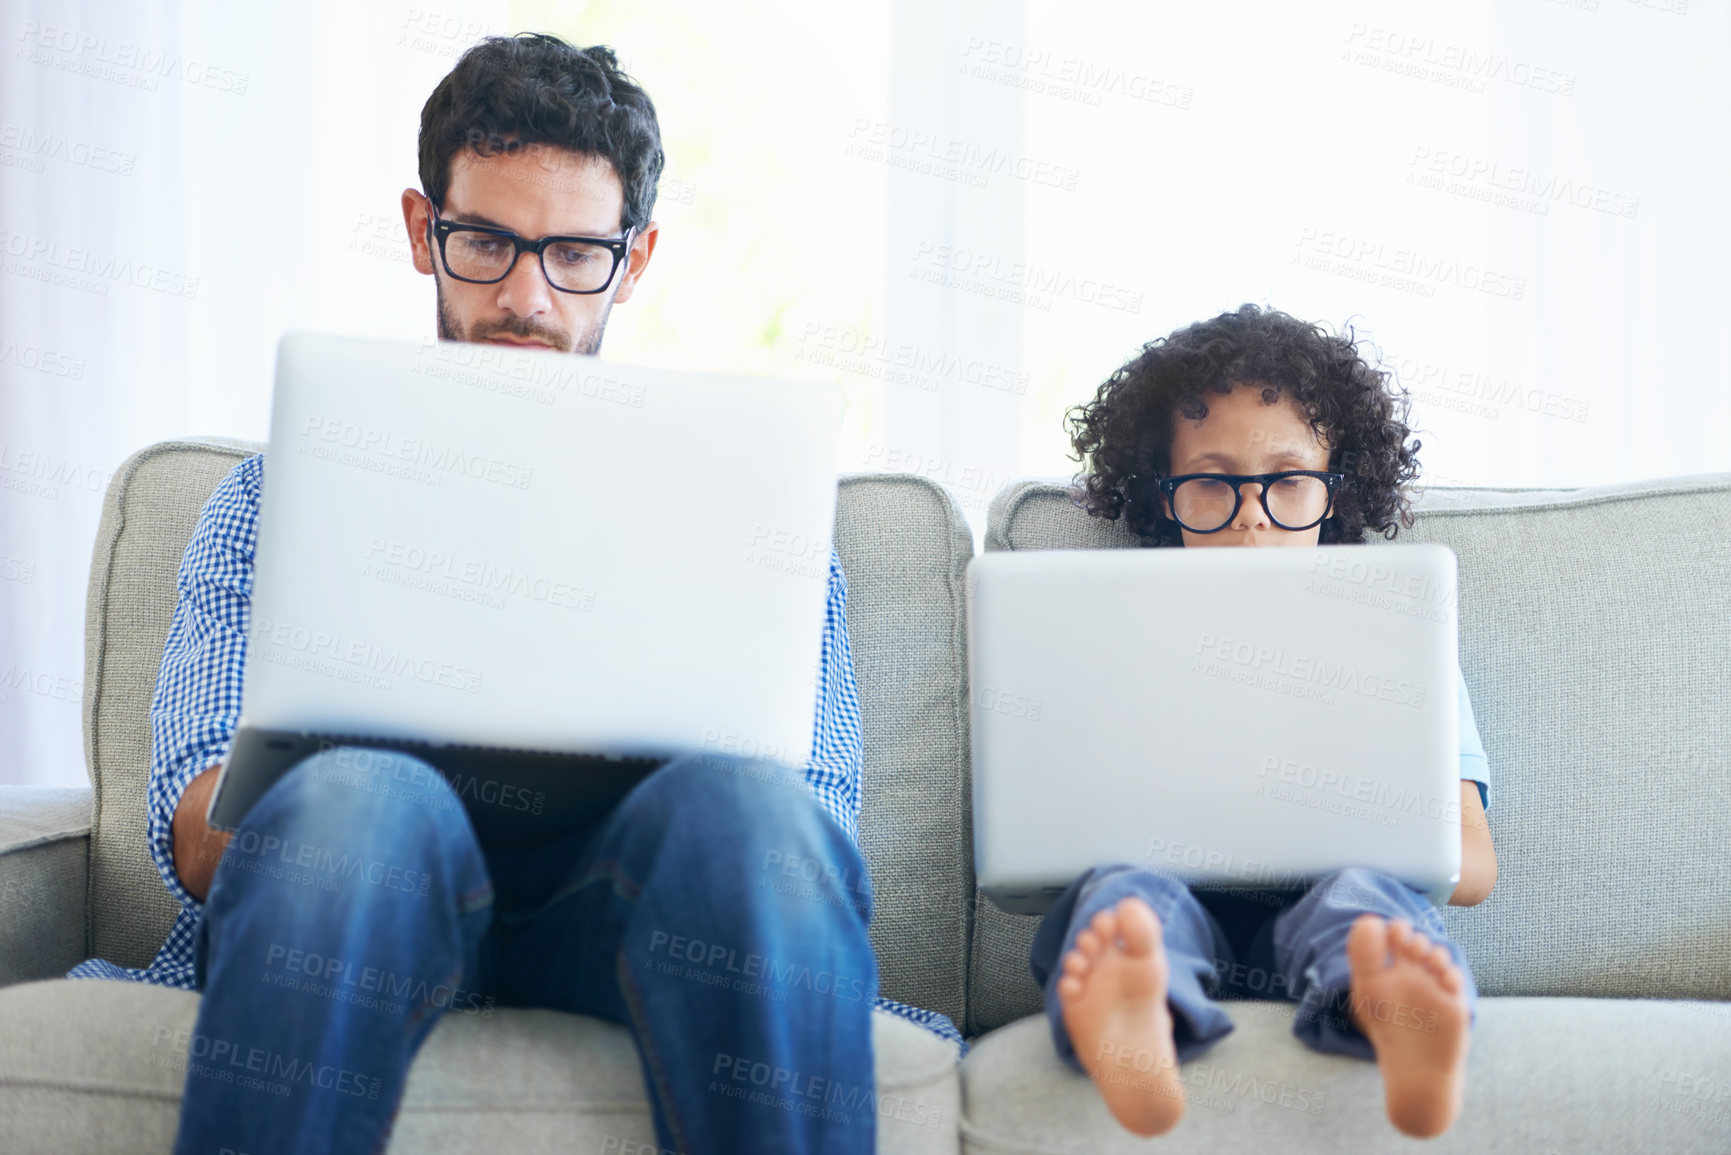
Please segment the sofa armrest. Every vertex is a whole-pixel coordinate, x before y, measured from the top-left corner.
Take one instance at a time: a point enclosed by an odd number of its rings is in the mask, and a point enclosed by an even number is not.
[[[86,918],[89,838],[92,802],[92,789],[0,785],[0,986],[62,975],[86,957]]]

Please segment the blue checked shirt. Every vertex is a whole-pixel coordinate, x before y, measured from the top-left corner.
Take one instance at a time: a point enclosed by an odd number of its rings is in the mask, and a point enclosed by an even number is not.
[[[151,853],[168,891],[182,908],[154,962],[147,968],[124,968],[98,958],[83,962],[67,976],[120,979],[194,990],[193,934],[204,905],[182,886],[172,862],[172,815],[190,781],[224,759],[239,720],[264,458],[258,454],[242,461],[219,484],[204,507],[178,573],[178,601],[166,644],[151,709],[153,756],[147,796],[147,832]],[[804,777],[821,804],[856,844],[861,792],[862,744],[859,707],[846,622],[846,581],[832,549],[813,751]],[[961,1037],[947,1016],[880,998],[876,1005],[961,1045]]]

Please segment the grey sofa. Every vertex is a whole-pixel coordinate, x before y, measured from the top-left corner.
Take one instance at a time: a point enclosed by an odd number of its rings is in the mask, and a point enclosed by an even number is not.
[[[1471,1057],[1466,1114],[1435,1151],[1731,1151],[1731,885],[1727,845],[1731,783],[1731,474],[1582,490],[1430,490],[1411,538],[1447,542],[1461,558],[1461,658],[1497,783],[1491,807],[1502,877],[1485,905],[1445,916],[1472,959],[1484,994]],[[878,896],[872,932],[885,995],[947,1013],[973,1038],[966,1060],[921,1029],[881,1014],[874,1024],[883,1152],[1364,1151],[1408,1148],[1385,1122],[1373,1065],[1307,1052],[1291,1038],[1288,1004],[1230,1003],[1237,1031],[1183,1071],[1192,1104],[1180,1128],[1158,1140],[1135,1140],[1116,1130],[1087,1083],[1055,1060],[1026,958],[1036,920],[1008,916],[978,899],[971,874],[963,597],[972,539],[951,497],[920,477],[868,474],[841,480],[836,541],[850,583],[850,629],[865,725],[865,792],[860,833]],[[0,789],[0,1152],[165,1152],[171,1147],[196,994],[58,976],[85,956],[147,964],[175,913],[144,847],[143,796],[150,754],[148,706],[174,603],[176,569],[206,495],[256,443],[194,438],[144,448],[116,471],[107,494],[89,579],[84,717],[91,790]],[[552,1012],[501,1010],[490,1020],[447,1015],[415,1061],[392,1152],[611,1152],[654,1142],[637,1064],[621,1028]],[[1072,508],[1059,485],[1025,481],[997,495],[989,515],[987,549],[1130,547],[1134,541]]]

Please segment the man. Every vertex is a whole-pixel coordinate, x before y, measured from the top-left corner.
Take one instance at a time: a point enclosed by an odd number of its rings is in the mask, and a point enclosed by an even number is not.
[[[178,573],[179,596],[152,705],[154,745],[146,824],[154,859],[182,911],[154,963],[141,971],[89,959],[71,976],[125,978],[204,992],[190,1049],[177,1152],[382,1151],[416,1050],[445,1011],[491,1017],[495,1006],[541,1006],[623,1023],[635,1037],[661,1146],[680,1151],[868,1152],[876,1140],[870,1026],[877,972],[866,934],[872,897],[856,844],[862,758],[858,706],[845,620],[846,583],[833,550],[812,756],[801,780],[780,766],[713,755],[678,758],[654,771],[598,824],[526,847],[481,845],[453,785],[412,755],[339,746],[303,761],[270,789],[231,835],[210,830],[203,817],[238,720],[264,455],[238,464],[207,501]],[[604,47],[577,49],[551,36],[491,37],[466,52],[424,105],[418,150],[423,191],[405,190],[401,202],[418,272],[434,277],[440,338],[596,353],[613,303],[629,301],[658,244],[651,214],[664,158],[653,104]],[[801,1110],[732,1076],[762,1066],[834,1087],[852,1109]],[[945,1017],[876,999],[875,1003],[960,1041]],[[758,981],[722,984],[716,946]],[[800,887],[777,886],[779,867],[799,862]]]

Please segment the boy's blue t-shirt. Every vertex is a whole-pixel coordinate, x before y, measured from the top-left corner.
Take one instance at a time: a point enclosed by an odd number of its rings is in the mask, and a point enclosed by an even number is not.
[[[1458,683],[1460,767],[1460,778],[1477,782],[1483,805],[1488,812],[1488,791],[1490,780],[1488,761],[1475,721],[1464,676],[1457,660],[1456,665]]]

